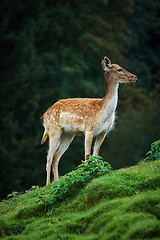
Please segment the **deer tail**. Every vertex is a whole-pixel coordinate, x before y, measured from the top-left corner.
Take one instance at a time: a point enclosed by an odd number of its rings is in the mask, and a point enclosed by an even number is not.
[[[45,129],[41,142],[41,144],[45,144],[44,143],[47,139],[49,135],[48,134],[46,130]]]
[[[46,141],[49,135],[48,134],[45,128],[45,130],[43,134],[43,136],[41,140],[41,144],[44,144],[45,141]],[[41,117],[41,121],[43,125],[44,125],[44,116]],[[44,126],[45,127],[45,126]]]

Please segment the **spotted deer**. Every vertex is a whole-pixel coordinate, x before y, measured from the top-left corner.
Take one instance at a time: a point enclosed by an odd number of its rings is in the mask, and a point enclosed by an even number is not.
[[[112,129],[114,123],[115,117],[115,112],[117,104],[118,96],[118,91],[119,83],[135,82],[137,79],[137,77],[123,68],[116,64],[111,64],[111,62],[106,56],[102,61],[102,67],[104,71],[105,87],[106,87],[105,96],[102,98],[97,99],[91,98],[78,98],[64,99],[60,100],[54,104],[46,111],[42,117],[42,122],[45,129],[41,142],[42,145],[46,140],[49,136],[49,151],[48,151],[46,168],[47,174],[47,179],[46,184],[50,184],[50,179],[51,165],[53,170],[54,180],[59,180],[58,169],[58,164],[60,159],[64,153],[68,148],[70,144],[76,135],[80,135],[85,137],[85,160],[87,160],[90,155],[92,142],[93,138],[95,138],[95,142],[93,151],[93,155],[97,156],[107,133]]]

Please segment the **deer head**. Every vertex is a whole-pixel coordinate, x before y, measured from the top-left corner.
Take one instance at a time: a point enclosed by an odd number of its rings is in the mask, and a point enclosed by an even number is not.
[[[102,68],[104,69],[105,73],[107,79],[112,79],[112,81],[120,83],[135,82],[136,82],[137,78],[137,76],[133,74],[121,67],[117,64],[111,64],[111,62],[107,57],[103,57],[105,58],[102,61]]]

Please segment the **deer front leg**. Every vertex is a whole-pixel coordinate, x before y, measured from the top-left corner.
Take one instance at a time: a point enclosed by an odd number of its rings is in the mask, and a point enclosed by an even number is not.
[[[98,135],[96,138],[94,146],[93,156],[98,156],[99,154],[100,149],[103,142],[105,138],[106,134],[107,133],[103,133],[103,134]]]
[[[92,142],[93,138],[93,134],[90,132],[86,132],[85,137],[85,161],[88,160],[88,159],[90,155]]]

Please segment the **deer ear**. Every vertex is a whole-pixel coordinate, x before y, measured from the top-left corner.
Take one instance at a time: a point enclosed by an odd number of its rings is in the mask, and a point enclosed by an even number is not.
[[[102,62],[102,67],[104,70],[105,71],[109,71],[109,69],[111,66],[111,62],[105,55],[104,60],[102,60],[101,64]]]

